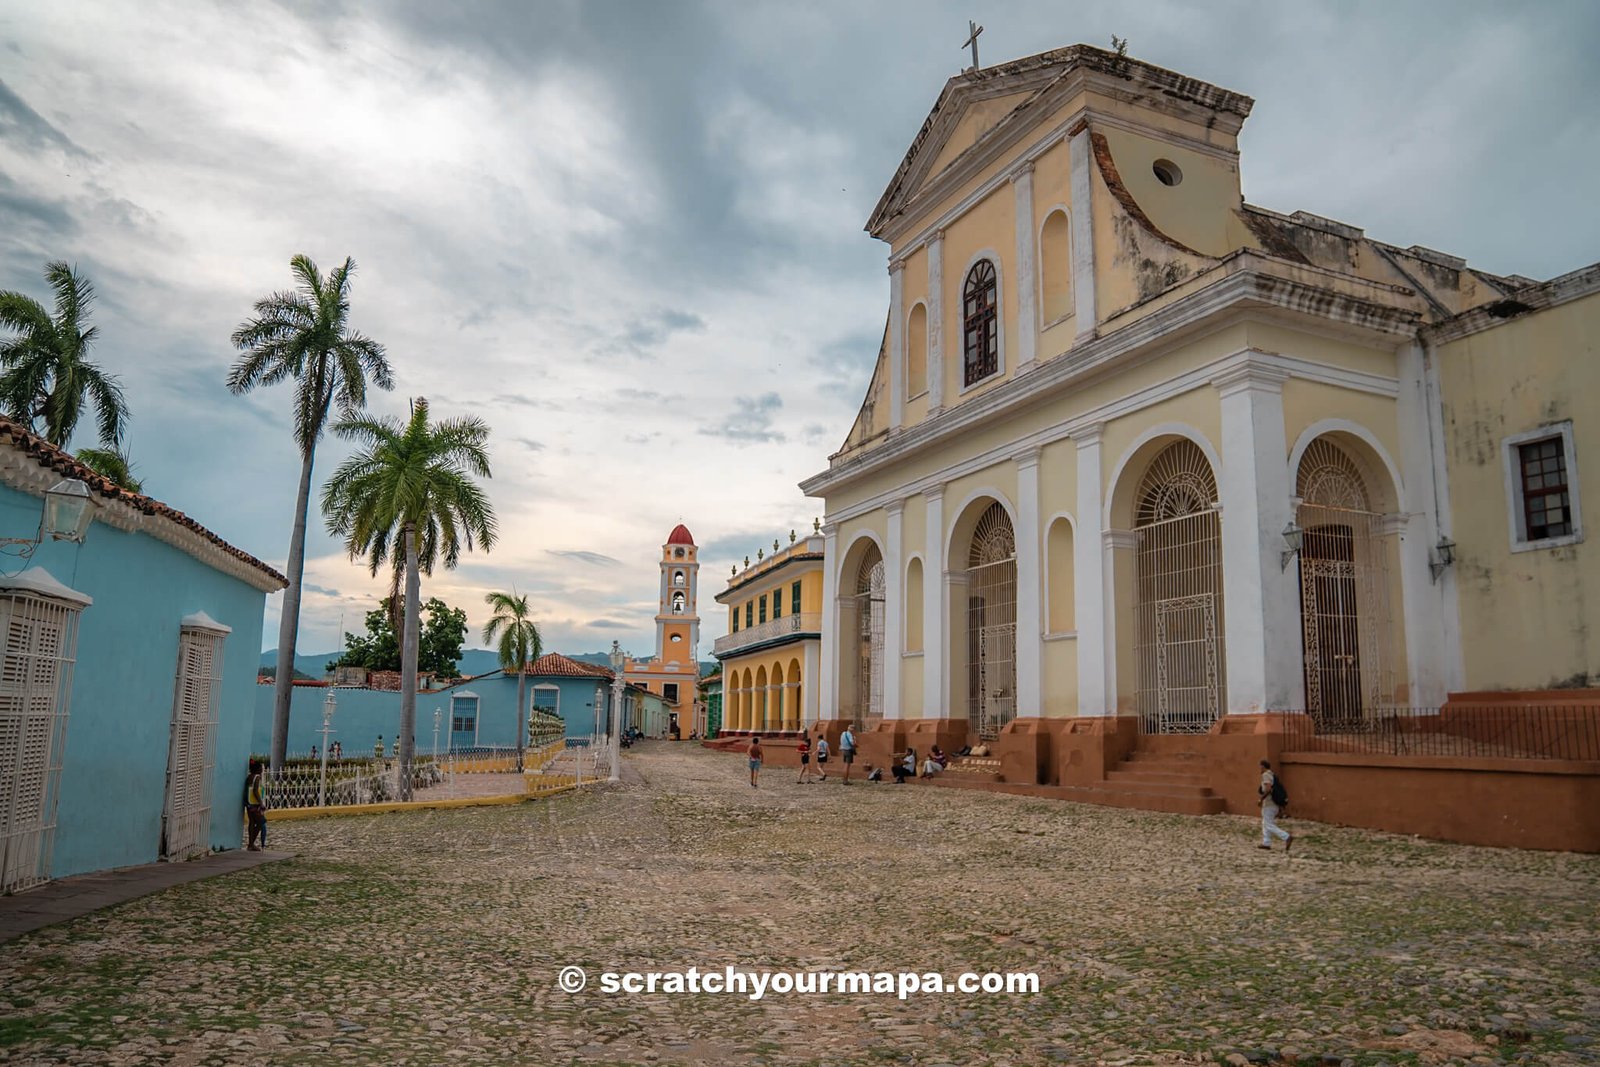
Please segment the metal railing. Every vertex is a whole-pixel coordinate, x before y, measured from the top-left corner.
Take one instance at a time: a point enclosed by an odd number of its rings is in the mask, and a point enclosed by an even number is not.
[[[1600,705],[1574,703],[1537,705],[1523,704],[1375,708],[1343,717],[1326,714],[1284,713],[1285,753],[1340,753],[1463,758],[1600,761]]]
[[[785,616],[728,634],[716,640],[713,648],[714,654],[720,655],[768,640],[799,633],[821,633],[821,613],[800,613]]]

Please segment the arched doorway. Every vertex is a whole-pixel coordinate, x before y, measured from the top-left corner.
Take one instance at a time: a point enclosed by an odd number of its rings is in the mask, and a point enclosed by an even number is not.
[[[1016,617],[1017,577],[1015,535],[1008,513],[995,501],[981,514],[973,531],[967,564],[967,620],[968,726],[980,739],[993,740],[1016,713]]]
[[[1375,510],[1367,482],[1352,455],[1326,436],[1311,441],[1301,458],[1295,481],[1300,504],[1295,519],[1303,534],[1299,563],[1306,708],[1320,730],[1334,732],[1358,728],[1392,697],[1393,681],[1388,663],[1391,640],[1388,595],[1389,581],[1382,515]]]
[[[1136,533],[1135,650],[1138,672],[1137,706],[1142,729],[1149,733],[1205,733],[1222,713],[1226,701],[1222,561],[1215,474],[1201,449],[1185,438],[1166,446],[1152,460],[1135,495],[1134,527]]]
[[[858,729],[864,727],[866,719],[882,717],[884,706],[886,574],[882,555],[875,544],[868,546],[856,574],[854,598],[856,653],[856,697],[850,717]]]

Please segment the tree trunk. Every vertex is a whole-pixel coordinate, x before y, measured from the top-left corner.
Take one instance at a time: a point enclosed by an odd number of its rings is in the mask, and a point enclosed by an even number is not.
[[[280,621],[276,675],[274,683],[274,709],[270,750],[270,766],[273,773],[281,770],[286,755],[287,735],[290,719],[299,612],[301,604],[309,503],[315,448],[304,452],[294,523],[286,568],[288,585],[284,593]]]
[[[419,652],[420,580],[415,526],[408,523],[403,526],[405,558],[405,590],[401,664],[401,690],[399,755],[400,799],[412,800],[411,770],[413,765],[417,675]]]
[[[528,737],[530,717],[525,700],[526,675],[525,664],[519,664],[518,676],[517,713],[519,721],[518,730],[517,755],[517,768],[519,772],[525,770],[524,753]]]

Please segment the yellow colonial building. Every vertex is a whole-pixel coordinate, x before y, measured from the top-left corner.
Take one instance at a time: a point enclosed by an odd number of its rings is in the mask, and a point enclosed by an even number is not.
[[[728,633],[714,643],[714,654],[723,668],[723,735],[753,733],[793,733],[819,720],[817,685],[822,662],[821,645],[825,540],[819,531],[801,539],[792,532],[787,547],[775,541],[771,555],[760,549],[756,563],[746,560],[744,570],[735,569],[726,588],[715,599],[728,608]],[[882,586],[880,582],[875,617],[883,620]]]
[[[1094,781],[1075,736],[1230,733],[1266,711],[1304,711],[1322,728],[1441,705],[1455,691],[1590,686],[1600,674],[1600,565],[1585,539],[1579,496],[1600,494],[1600,433],[1583,410],[1600,385],[1600,267],[1543,282],[1485,272],[1441,251],[1390,246],[1349,225],[1301,211],[1286,215],[1242,202],[1238,136],[1253,102],[1241,94],[1084,45],[961,74],[947,83],[866,226],[888,246],[889,318],[866,399],[843,447],[801,489],[826,501],[819,717],[874,727],[893,746],[918,735],[952,748],[982,740],[1037,761],[1037,782]],[[768,590],[752,575],[717,598],[743,612],[742,589]]]

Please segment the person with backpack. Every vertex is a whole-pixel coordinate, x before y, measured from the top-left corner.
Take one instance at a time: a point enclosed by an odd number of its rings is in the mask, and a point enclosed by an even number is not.
[[[808,735],[802,733],[797,744],[800,763],[800,769],[797,784],[806,784],[811,773],[810,762],[810,749]]]
[[[855,758],[856,750],[856,740],[851,726],[846,725],[840,737],[840,749],[841,759],[844,767],[843,784],[849,784],[851,768]]]
[[[815,746],[815,757],[819,780],[825,781],[827,777],[827,765],[830,754],[828,741],[820,731]]]
[[[1277,816],[1288,806],[1288,797],[1285,787],[1272,770],[1269,760],[1264,759],[1259,762],[1262,772],[1258,792],[1261,808],[1262,842],[1257,848],[1271,850],[1271,838],[1275,836],[1284,841],[1286,853],[1291,849],[1293,839],[1292,834],[1276,825]]]

